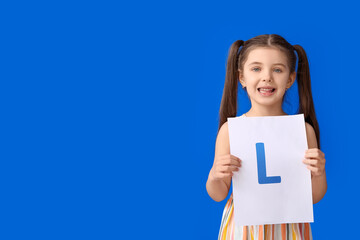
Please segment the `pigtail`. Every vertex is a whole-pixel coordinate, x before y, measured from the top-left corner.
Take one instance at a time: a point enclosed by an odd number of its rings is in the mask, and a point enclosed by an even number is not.
[[[225,80],[222,98],[220,108],[219,115],[220,119],[219,123],[218,130],[219,131],[222,125],[226,122],[228,117],[235,117],[237,112],[237,102],[238,80],[238,54],[239,48],[243,45],[244,41],[242,40],[236,40],[231,46],[229,51],[227,63]]]
[[[298,83],[299,103],[299,107],[298,114],[303,113],[305,118],[305,122],[308,122],[314,129],[317,139],[318,148],[320,149],[320,132],[318,122],[316,117],[314,105],[312,96],[310,76],[309,65],[308,61],[307,56],[304,49],[299,45],[295,45],[293,46],[296,51],[298,55],[298,59],[297,79]]]

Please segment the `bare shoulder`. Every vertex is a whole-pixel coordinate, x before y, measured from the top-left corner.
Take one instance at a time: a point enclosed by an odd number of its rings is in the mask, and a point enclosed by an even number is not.
[[[221,155],[225,154],[230,153],[229,141],[229,137],[228,122],[225,122],[220,128],[217,135],[215,152],[215,156],[217,155]],[[227,149],[228,147],[228,151]]]
[[[317,139],[315,131],[311,124],[310,124],[306,122],[305,121],[306,131],[308,146],[309,150],[311,148],[315,148],[319,147],[317,145]]]
[[[218,135],[222,134],[222,135],[226,134],[224,135],[228,135],[228,122],[226,122],[223,124],[222,125],[219,130]]]

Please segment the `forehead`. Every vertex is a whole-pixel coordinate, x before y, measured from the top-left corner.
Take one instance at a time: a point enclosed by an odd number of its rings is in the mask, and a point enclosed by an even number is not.
[[[282,63],[286,65],[287,61],[287,58],[284,52],[280,51],[279,49],[273,48],[262,47],[258,47],[250,51],[246,61],[245,65],[251,64],[253,62],[258,62],[266,64],[278,63]]]

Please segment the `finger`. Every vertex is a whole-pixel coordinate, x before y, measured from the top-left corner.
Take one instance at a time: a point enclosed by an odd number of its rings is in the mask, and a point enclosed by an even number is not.
[[[235,158],[232,158],[228,159],[230,158],[228,158],[222,159],[222,165],[228,165],[241,166],[241,161],[239,161],[239,160]]]
[[[308,164],[320,166],[325,165],[326,160],[323,158],[304,158],[302,161],[306,164]]]
[[[231,172],[236,171],[240,170],[239,169],[239,167],[235,166],[228,166],[227,171]]]
[[[311,149],[308,149],[304,152],[323,152],[318,148],[309,148]]]
[[[316,157],[318,156],[324,158],[325,156],[325,155],[320,149],[316,148],[311,148],[313,149],[308,149],[305,153],[305,157]]]
[[[233,155],[231,155],[230,159],[231,157],[231,159],[240,163],[241,163],[241,159]]]
[[[317,165],[319,161],[320,160],[308,159],[303,159],[302,162],[308,165]]]
[[[239,168],[234,166],[222,166],[224,167],[220,168],[220,172],[229,172],[238,171]]]
[[[240,161],[236,159],[231,159],[230,163],[227,165],[231,165],[239,167],[241,166],[241,161]]]
[[[316,174],[319,173],[319,168],[318,167],[314,167],[309,165],[305,166],[312,172]]]
[[[322,176],[320,175],[324,174],[325,171],[324,168],[320,168],[309,166],[306,167],[312,172],[312,175],[317,176]]]
[[[316,152],[312,152],[310,153],[306,153],[304,156],[304,158],[314,158],[319,159],[323,158],[323,156]]]

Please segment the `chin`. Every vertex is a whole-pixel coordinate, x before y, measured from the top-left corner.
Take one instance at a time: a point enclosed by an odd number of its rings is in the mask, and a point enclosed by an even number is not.
[[[276,99],[270,99],[272,100],[268,99],[256,99],[255,102],[260,105],[269,106],[279,105],[279,101],[282,105],[281,100],[280,101]]]

